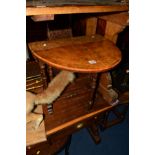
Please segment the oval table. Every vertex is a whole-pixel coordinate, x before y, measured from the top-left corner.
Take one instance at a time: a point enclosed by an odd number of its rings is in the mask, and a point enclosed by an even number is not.
[[[41,61],[50,66],[64,70],[68,70],[74,72],[91,73],[95,73],[104,72],[109,70],[116,66],[121,60],[121,53],[114,43],[108,40],[105,40],[102,36],[98,35],[90,36],[91,37],[85,36],[73,38],[62,39],[51,41],[46,41],[30,43],[29,46],[32,53],[37,59]]]
[[[53,76],[52,68],[55,68],[59,70],[66,70],[77,73],[89,74],[93,74],[92,87],[92,95],[90,98],[91,102],[89,102],[88,109],[88,115],[91,110],[95,102],[97,88],[99,83],[100,73],[102,73],[106,72],[110,70],[119,64],[121,60],[121,52],[116,46],[114,43],[104,38],[103,36],[99,35],[95,35],[91,36],[84,36],[54,40],[46,41],[41,41],[29,43],[28,45],[35,59],[39,62],[41,71],[42,78],[44,86],[44,88],[46,88],[48,83],[47,81],[46,70],[46,65],[48,66],[50,78],[52,80]],[[49,131],[48,129],[47,136],[49,132],[49,134],[58,132],[59,133],[61,129],[60,129],[55,128],[55,130],[51,128]],[[50,103],[49,108],[49,114],[53,112],[53,104],[51,105]]]

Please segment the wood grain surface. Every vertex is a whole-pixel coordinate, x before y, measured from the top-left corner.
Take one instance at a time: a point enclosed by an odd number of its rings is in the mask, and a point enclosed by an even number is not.
[[[107,110],[109,110],[113,107],[110,105],[106,103],[102,98],[98,96],[95,102],[93,109],[90,111],[86,110],[88,109],[88,102],[87,100],[89,99],[90,95],[86,95],[86,92],[85,94],[77,95],[77,97],[74,97],[74,101],[70,99],[69,100],[65,100],[63,103],[55,104],[55,111],[51,116],[51,117],[46,115],[45,118],[46,129],[46,133],[47,135],[54,134],[58,132],[60,133],[63,130],[68,133],[68,135],[73,133],[82,128],[78,128],[78,124],[81,123],[85,126],[82,127],[86,127],[87,125],[92,123],[93,122],[88,120],[91,120],[98,115],[103,113]],[[59,107],[59,112],[58,110]],[[71,132],[70,130],[71,127]]]
[[[97,37],[94,36],[90,37],[77,37],[77,39],[70,39],[64,40],[66,39],[55,41],[38,42],[30,44],[29,45],[29,46],[34,56],[45,63],[56,68],[73,71],[73,72],[94,73],[106,71],[116,66],[121,60],[121,53],[119,49],[115,46],[115,44],[108,40],[104,40],[103,37]]]
[[[113,6],[67,6],[59,7],[61,6],[52,7],[48,7],[44,6],[40,7],[26,7],[26,16],[38,15],[49,14],[65,14],[82,13],[96,13],[113,12],[124,11],[128,11],[128,5],[115,5]]]

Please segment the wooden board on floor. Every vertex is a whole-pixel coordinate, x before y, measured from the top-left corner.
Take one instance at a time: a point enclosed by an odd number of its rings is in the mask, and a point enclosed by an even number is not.
[[[44,121],[43,121],[40,126],[37,130],[34,130],[31,123],[28,123],[26,126],[26,146],[28,146],[36,144],[47,140],[46,137],[45,130]],[[38,106],[36,110],[35,111],[35,112],[42,113],[42,106]]]

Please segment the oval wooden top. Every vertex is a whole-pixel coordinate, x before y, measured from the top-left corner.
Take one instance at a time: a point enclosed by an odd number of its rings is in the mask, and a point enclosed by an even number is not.
[[[56,41],[37,42],[29,44],[30,49],[32,52],[32,54],[40,60],[49,65],[60,69],[67,70],[75,72],[94,73],[101,72],[109,70],[117,65],[121,60],[121,53],[119,49],[115,46],[115,44],[108,40],[104,40],[103,37],[95,36],[91,37],[77,37],[73,39],[60,40]]]

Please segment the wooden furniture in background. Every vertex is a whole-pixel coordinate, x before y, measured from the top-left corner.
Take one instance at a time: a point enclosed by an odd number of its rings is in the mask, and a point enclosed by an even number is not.
[[[31,123],[26,125],[26,154],[29,155],[35,154],[44,155],[49,155],[57,153],[61,149],[65,149],[66,155],[68,154],[68,151],[71,140],[71,136],[70,135],[64,136],[62,137],[58,135],[54,137],[54,143],[53,141],[53,137],[51,140],[50,134],[48,137],[45,131],[45,127],[44,123],[46,123],[43,121],[40,126],[37,130],[33,130],[31,124]],[[39,93],[44,90],[41,78],[41,74],[39,66],[39,64],[34,61],[27,61],[26,64],[26,90],[30,91],[37,94],[38,93]],[[40,113],[44,112],[43,111],[42,106],[38,106],[35,110],[35,112]]]
[[[28,62],[27,60],[26,67],[26,90],[35,93],[39,93],[42,89],[43,91],[43,86],[40,71],[40,69],[37,63],[35,62]],[[32,124],[31,122],[26,125],[26,145],[28,146],[33,145],[38,143],[43,142],[47,140],[46,136],[45,131],[44,121],[43,121],[38,129],[36,130],[33,129]],[[43,113],[42,106],[38,106],[35,110],[36,113]]]
[[[128,12],[125,12],[121,13],[117,13],[108,15],[104,15],[99,17],[99,20],[106,22],[105,34],[104,36],[105,38],[110,40],[114,42],[115,43],[116,43],[118,36],[119,33],[122,32],[129,23],[129,16]]]
[[[43,89],[43,84],[40,71],[39,65],[34,61],[27,61],[26,64],[26,90],[29,91],[33,92],[34,93],[38,93],[42,91]]]
[[[100,126],[104,126],[104,128],[106,128],[116,124],[120,122],[124,119],[128,107],[129,99],[129,95],[128,90],[124,93],[121,94],[117,92],[113,89],[112,84],[112,80],[111,76],[109,72],[101,74],[101,77],[98,90],[99,92],[102,96],[109,104],[114,103],[118,100],[118,105],[113,107],[111,110],[107,111],[103,117],[104,119],[103,124]],[[122,13],[117,13],[108,15],[100,16],[98,20],[98,33],[102,32],[103,31],[104,33],[104,37],[109,40],[110,40],[115,44],[116,44],[119,33],[123,31],[129,23],[129,16],[128,12],[124,12]],[[109,121],[108,118],[110,114],[110,113],[114,113],[116,117],[117,118],[112,121]],[[122,105],[124,106],[124,110],[122,113],[118,112],[117,107]]]
[[[112,108],[106,111],[105,112],[102,117],[102,118],[99,123],[100,127],[101,127],[101,131],[105,131],[103,130],[106,129],[112,126],[122,122],[124,120],[129,107],[128,108],[129,102],[129,92],[127,91],[125,92],[120,94],[118,98],[119,100],[119,104],[116,104],[118,105],[112,107]],[[112,113],[114,116],[115,117],[111,119],[110,116]]]

